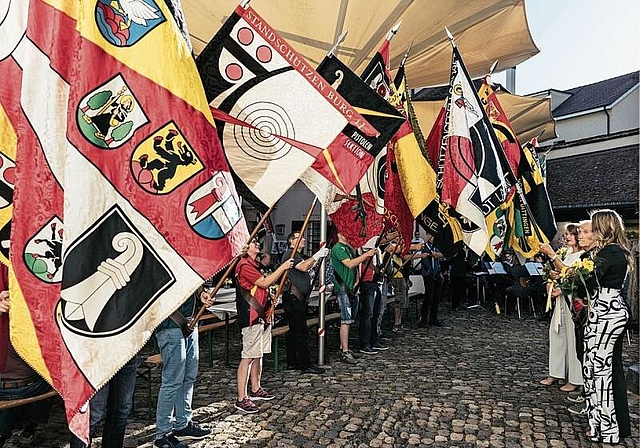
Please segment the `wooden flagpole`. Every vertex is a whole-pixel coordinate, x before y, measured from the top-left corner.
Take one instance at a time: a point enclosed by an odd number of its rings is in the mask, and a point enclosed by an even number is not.
[[[223,275],[210,293],[211,296],[215,298],[215,296],[226,280],[232,272],[244,251],[243,249],[240,254],[236,255],[229,264]],[[268,219],[276,204],[274,203],[264,214],[249,236],[249,238],[245,244],[245,248],[253,240],[266,220]],[[206,306],[202,305],[195,317],[187,325],[188,330],[192,331],[206,310]]]
[[[274,304],[271,309],[268,317],[270,322],[274,314],[275,310],[275,304],[278,298],[281,294],[283,290],[286,281],[288,277],[288,271],[285,271],[281,279],[276,293],[273,298]],[[300,237],[304,234],[311,218],[312,214],[318,199],[314,197],[302,227],[300,230]],[[300,243],[302,238],[298,237],[293,248],[291,258],[293,259],[298,251]],[[294,265],[291,269],[295,269]]]

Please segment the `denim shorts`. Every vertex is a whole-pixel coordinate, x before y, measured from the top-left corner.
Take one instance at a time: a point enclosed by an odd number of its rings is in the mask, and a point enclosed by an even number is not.
[[[357,295],[351,300],[343,286],[337,293],[337,299],[340,310],[341,318],[341,324],[350,324],[354,323],[358,310],[358,297]]]

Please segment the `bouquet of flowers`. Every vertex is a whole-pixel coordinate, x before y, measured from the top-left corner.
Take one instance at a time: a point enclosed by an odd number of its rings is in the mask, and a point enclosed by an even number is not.
[[[588,302],[591,298],[586,283],[589,278],[594,275],[594,261],[588,258],[574,261],[570,266],[562,270],[559,281],[560,287],[565,295],[577,296],[578,290],[580,286],[583,286],[586,292]]]

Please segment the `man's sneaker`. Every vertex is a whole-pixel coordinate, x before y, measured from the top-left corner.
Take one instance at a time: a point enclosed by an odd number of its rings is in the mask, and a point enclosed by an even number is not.
[[[584,403],[586,400],[584,396],[582,395],[573,395],[575,396],[570,395],[566,397],[569,402],[576,403],[581,404],[579,403]]]
[[[256,391],[252,391],[249,396],[250,399],[254,401],[267,401],[271,400],[275,398],[275,395],[267,391],[261,387]]]
[[[378,354],[378,352],[369,347],[364,347],[366,348],[361,348],[359,351],[360,353],[368,355],[374,355]]]
[[[350,354],[351,354],[354,359],[358,359],[362,358],[363,355],[359,353],[354,352],[350,350],[348,350]]]
[[[160,439],[156,439],[153,446],[160,448],[187,448],[186,445],[179,441],[175,436],[171,435],[166,435]]]
[[[398,325],[394,325],[392,329],[393,332],[396,333],[394,332],[399,332],[401,329],[402,328]]]
[[[575,415],[585,415],[587,412],[587,407],[586,403],[578,403],[576,404],[567,408],[569,412]]]
[[[341,356],[341,360],[346,363],[351,364],[357,364],[357,362],[352,353],[353,352],[347,351],[346,352],[342,352]]]
[[[211,430],[200,426],[192,421],[190,421],[186,427],[182,429],[173,432],[173,436],[178,437],[181,439],[196,440],[200,440],[211,434]]]
[[[247,397],[239,401],[236,401],[234,407],[238,410],[246,414],[253,414],[259,412],[259,407],[252,401]]]
[[[380,343],[372,345],[372,348],[377,351],[385,351],[389,349],[389,347]]]

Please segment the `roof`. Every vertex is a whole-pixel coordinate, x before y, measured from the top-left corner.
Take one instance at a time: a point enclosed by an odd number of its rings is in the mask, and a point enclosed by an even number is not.
[[[639,183],[638,179],[639,173],[638,163],[639,151],[638,145],[632,145],[608,150],[575,155],[568,157],[547,160],[547,189],[554,211],[558,209],[607,207],[616,208],[617,206],[634,207],[638,204]]]
[[[609,106],[639,82],[639,73],[638,71],[590,84],[562,91],[572,95],[551,112],[555,118],[597,108]]]

